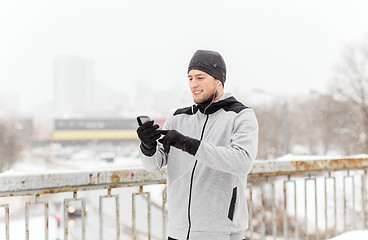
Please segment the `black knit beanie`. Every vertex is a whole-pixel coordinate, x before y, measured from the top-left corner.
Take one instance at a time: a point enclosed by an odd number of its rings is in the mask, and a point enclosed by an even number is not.
[[[197,50],[193,56],[189,64],[188,71],[188,72],[193,69],[200,70],[207,73],[208,74],[219,80],[224,84],[226,80],[226,66],[224,60],[221,55],[217,52],[209,50]]]

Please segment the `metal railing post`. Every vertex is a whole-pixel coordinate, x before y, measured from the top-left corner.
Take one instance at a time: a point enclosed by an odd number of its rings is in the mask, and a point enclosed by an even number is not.
[[[136,220],[136,196],[141,195],[146,195],[147,197],[147,211],[148,233],[147,231],[148,240],[151,240],[151,207],[150,192],[143,192],[143,186],[140,186],[140,188],[139,193],[133,193],[132,196],[132,231],[133,239],[135,240],[137,239]]]
[[[4,208],[5,212],[4,216],[5,224],[5,239],[8,240],[9,240],[9,225],[10,219],[9,215],[10,217],[9,210],[9,204],[0,204],[0,208]]]
[[[106,199],[115,199],[115,216],[116,234],[116,238],[114,239],[119,240],[120,238],[120,212],[119,195],[112,195],[111,193],[111,189],[108,189],[108,194],[103,196],[100,196],[99,201],[99,230],[100,240],[103,240],[103,225],[104,221],[103,214],[103,200]]]
[[[29,214],[29,210],[30,206],[35,205],[44,205],[45,209],[44,208],[45,226],[45,240],[48,240],[49,238],[49,206],[48,202],[44,201],[39,201],[39,195],[36,195],[35,198],[35,202],[26,202],[25,205],[25,239],[28,240],[29,240],[30,235],[29,224],[29,218],[30,218]]]
[[[69,204],[72,202],[80,202],[81,204],[82,214],[81,212],[82,224],[81,239],[84,240],[86,239],[86,216],[87,212],[86,205],[86,199],[84,198],[78,198],[77,196],[77,192],[73,192],[73,198],[68,199],[64,199],[64,240],[68,240],[69,238],[69,226],[68,228],[69,220],[68,212]]]

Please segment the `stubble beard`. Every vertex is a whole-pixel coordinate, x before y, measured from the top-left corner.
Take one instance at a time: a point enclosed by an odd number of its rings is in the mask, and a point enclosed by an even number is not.
[[[216,91],[207,98],[199,102],[194,102],[197,104],[203,104],[212,102],[216,97],[217,95],[217,91]]]

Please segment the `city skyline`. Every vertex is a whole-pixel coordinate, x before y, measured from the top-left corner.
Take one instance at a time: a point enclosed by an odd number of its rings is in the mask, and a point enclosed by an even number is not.
[[[106,4],[96,1],[44,1],[30,2],[21,0],[16,2],[0,2],[0,80],[2,84],[0,91],[0,106],[8,105],[9,110],[29,115],[36,114],[44,104],[54,99],[54,61],[57,57],[64,56],[86,58],[94,62],[94,73],[95,81],[116,92],[124,95],[123,101],[133,102],[136,96],[155,96],[167,101],[179,101],[170,97],[180,96],[187,104],[192,104],[186,76],[187,65],[193,53],[198,49],[212,49],[221,52],[227,64],[228,75],[225,89],[232,92],[239,92],[245,95],[251,94],[254,89],[263,89],[279,95],[292,95],[305,94],[313,90],[322,92],[327,91],[329,82],[334,76],[334,69],[341,59],[342,52],[347,46],[362,43],[368,36],[368,21],[366,11],[368,4],[364,1],[351,2],[346,0],[295,2],[288,0],[274,2],[269,0],[254,2],[236,1],[225,3],[219,1],[187,2],[179,2],[175,5],[169,1],[164,0],[153,3],[149,1],[125,3],[117,0],[113,0]],[[143,99],[141,105],[143,105],[153,99]],[[159,96],[164,93],[168,96]]]
[[[182,98],[177,98],[174,94],[167,90],[157,91],[152,92],[150,88],[139,78],[134,79],[132,87],[139,90],[135,96],[129,96],[125,91],[112,89],[105,85],[102,81],[97,81],[94,72],[94,62],[88,58],[69,56],[58,56],[54,61],[54,70],[53,79],[54,93],[53,98],[38,105],[38,113],[29,115],[21,112],[17,112],[16,108],[11,108],[13,103],[19,101],[16,95],[11,95],[0,100],[2,104],[0,109],[9,115],[17,115],[23,117],[70,118],[88,118],[92,117],[97,118],[109,118],[114,117],[131,118],[144,113],[153,116],[163,117],[169,114],[177,105],[188,103],[188,99]],[[166,98],[175,99],[169,102],[165,101]],[[150,99],[148,100],[140,101],[142,99]],[[174,102],[174,106],[169,104]]]

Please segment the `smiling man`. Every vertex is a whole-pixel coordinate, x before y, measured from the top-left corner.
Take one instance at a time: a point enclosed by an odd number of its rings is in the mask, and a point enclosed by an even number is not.
[[[258,124],[253,110],[239,102],[229,93],[224,93],[224,86],[226,79],[226,67],[222,56],[217,52],[206,50],[198,50],[194,55],[189,63],[188,72],[189,87],[196,104],[190,107],[179,109],[167,119],[162,130],[152,121],[145,123],[136,130],[141,141],[140,150],[140,157],[146,170],[151,171],[158,170],[167,165],[168,203],[169,240],[240,240],[245,238],[245,231],[248,227],[248,214],[246,200],[246,194],[247,176],[251,169],[256,156],[258,143]],[[163,135],[162,139],[158,140]]]

